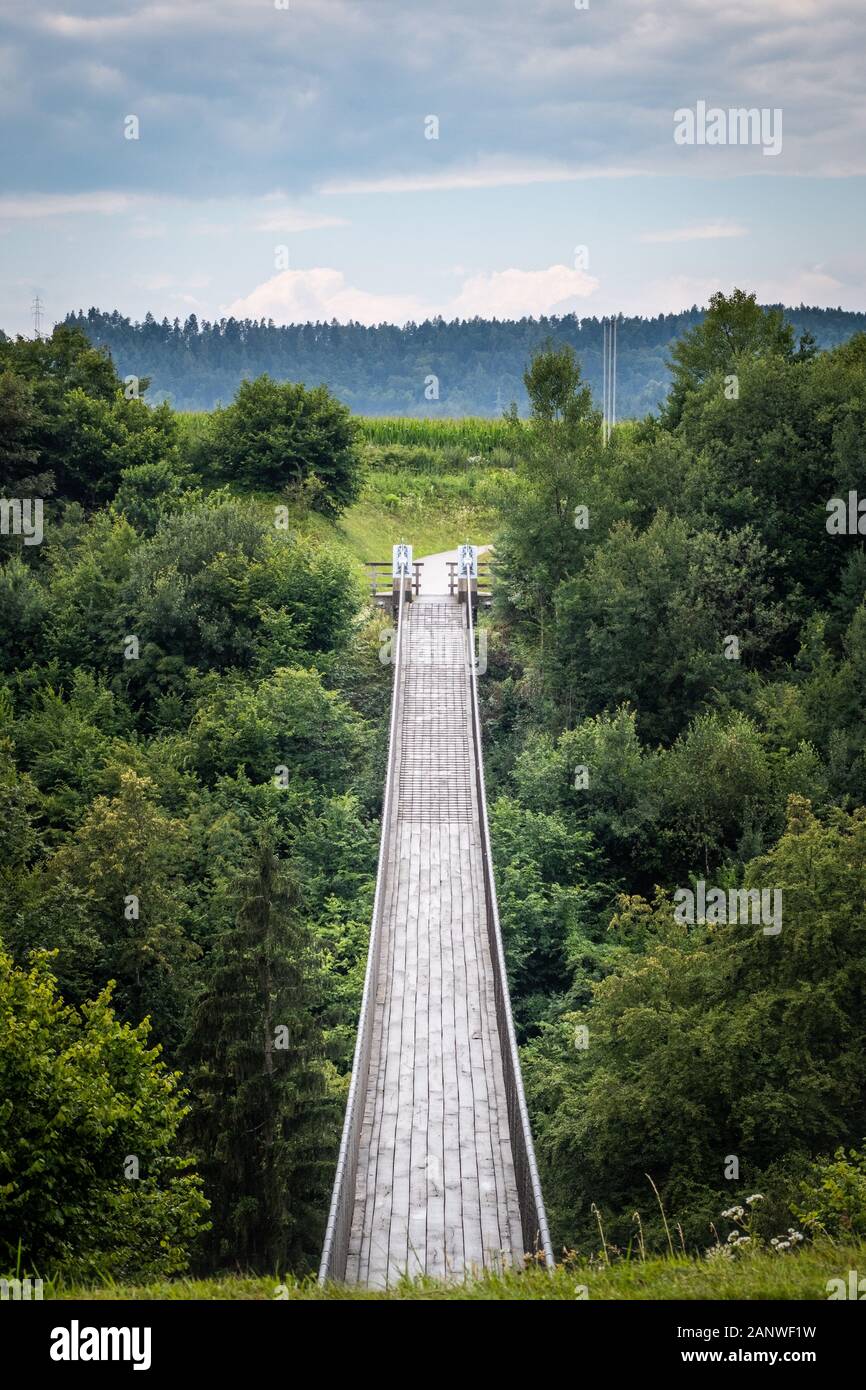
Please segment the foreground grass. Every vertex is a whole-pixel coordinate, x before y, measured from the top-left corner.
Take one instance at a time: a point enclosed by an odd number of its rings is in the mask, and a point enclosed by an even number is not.
[[[406,1280],[384,1292],[332,1284],[320,1289],[312,1279],[279,1283],[273,1278],[230,1277],[208,1280],[175,1280],[141,1286],[109,1283],[96,1287],[46,1283],[45,1298],[63,1300],[233,1300],[272,1301],[280,1298],[295,1301],[571,1301],[588,1297],[590,1301],[677,1300],[746,1300],[825,1301],[829,1278],[847,1278],[849,1269],[866,1270],[866,1246],[834,1246],[827,1243],[784,1255],[760,1253],[734,1259],[653,1259],[617,1263],[605,1268],[582,1266],[560,1266],[551,1274],[536,1268],[445,1283],[431,1279]]]

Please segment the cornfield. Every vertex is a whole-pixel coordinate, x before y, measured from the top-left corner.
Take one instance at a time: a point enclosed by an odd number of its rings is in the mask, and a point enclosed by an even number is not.
[[[505,421],[497,418],[469,417],[458,419],[436,419],[405,417],[356,417],[361,439],[378,446],[401,445],[428,448],[437,450],[451,448],[462,450],[468,454],[484,455],[496,448],[510,449],[514,443],[512,431]]]

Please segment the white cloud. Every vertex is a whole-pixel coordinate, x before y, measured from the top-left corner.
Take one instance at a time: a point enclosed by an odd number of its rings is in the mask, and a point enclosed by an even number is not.
[[[785,276],[759,279],[756,288],[759,300],[766,303],[781,303],[792,306],[802,303],[817,306],[834,307],[840,304],[844,298],[847,305],[851,300],[851,293],[839,294],[847,289],[843,282],[819,265],[790,273]]]
[[[738,224],[728,223],[710,223],[703,225],[643,233],[637,238],[641,243],[651,244],[672,243],[742,237],[748,235],[748,229]]]
[[[288,208],[272,213],[255,224],[257,230],[267,232],[277,232],[294,233],[349,225],[347,220],[341,217],[330,216]]]
[[[159,221],[150,221],[143,219],[130,226],[129,234],[137,240],[151,240],[165,237],[168,230],[167,224]]]
[[[351,320],[372,324],[384,322],[403,323],[410,319],[425,317],[423,308],[413,296],[372,293],[347,285],[343,273],[335,269],[319,267],[302,270],[283,271],[257,287],[250,294],[231,303],[225,311],[226,315],[238,318],[271,318],[282,324],[308,321]]]
[[[611,313],[620,310],[628,314],[651,316],[667,313],[677,313],[696,305],[700,307],[707,305],[712,294],[719,290],[729,293],[735,284],[716,275],[696,276],[673,274],[666,276],[642,280],[639,287],[626,291],[620,304],[605,304],[602,312]]]
[[[90,214],[113,215],[125,213],[147,201],[139,195],[109,192],[89,192],[77,194],[25,194],[0,197],[0,219],[19,220],[28,220],[73,214]]]
[[[513,268],[502,271],[477,274],[468,278],[449,307],[448,317],[481,317],[518,318],[560,312],[570,312],[575,306],[575,301],[591,296],[598,287],[598,280],[582,271],[562,265],[555,265],[539,271],[525,271]]]
[[[413,295],[372,293],[347,284],[343,273],[333,268],[320,267],[279,273],[221,311],[238,318],[272,318],[280,324],[321,320],[404,323],[410,319],[418,321],[438,313],[449,319],[479,316],[513,318],[571,311],[578,301],[593,295],[599,282],[584,272],[559,264],[536,272],[513,269],[475,274],[466,279],[455,297],[438,305],[425,304]]]
[[[334,180],[324,183],[319,190],[324,195],[398,193],[483,189],[534,184],[569,182],[592,178],[626,178],[645,171],[624,167],[592,167],[578,168],[539,161],[527,164],[492,159],[482,165],[454,167],[443,171],[346,180]]]

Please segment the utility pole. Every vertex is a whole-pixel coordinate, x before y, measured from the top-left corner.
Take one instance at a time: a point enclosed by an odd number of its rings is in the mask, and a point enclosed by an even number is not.
[[[31,305],[31,309],[33,314],[34,332],[34,339],[42,339],[42,324],[43,306],[38,291],[35,295]]]
[[[617,344],[618,316],[615,316],[613,320],[612,381],[611,429],[616,425],[616,397],[617,375]]]
[[[608,445],[616,419],[617,332],[618,316],[602,319],[603,338],[602,343],[603,407],[602,436],[604,447]]]

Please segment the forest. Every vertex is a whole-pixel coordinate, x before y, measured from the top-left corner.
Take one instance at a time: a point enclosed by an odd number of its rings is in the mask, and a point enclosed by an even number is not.
[[[306,1274],[318,1257],[351,1066],[375,879],[389,681],[360,560],[438,523],[496,544],[487,670],[480,681],[495,867],[530,1113],[557,1253],[609,1263],[636,1245],[738,1261],[742,1250],[866,1238],[866,335],[861,315],[766,308],[739,290],[699,314],[621,324],[622,414],[640,415],[603,442],[596,404],[600,324],[573,320],[387,328],[132,324],[91,311],[41,339],[0,341],[0,822],[0,1267],[82,1280],[154,1281],[186,1273]],[[459,429],[439,456],[430,435],[382,442],[351,410],[421,412],[409,381],[462,363],[443,415],[503,413],[492,451],[462,456]],[[674,895],[704,883],[729,893],[781,893],[780,931],[710,911],[678,920]],[[39,499],[43,539],[25,534],[10,499]],[[231,402],[206,417],[183,417],[177,406],[212,407],[216,396]]]
[[[528,404],[523,378],[526,362],[546,341],[570,345],[580,358],[584,380],[591,386],[596,403],[602,400],[602,319],[571,314],[537,319],[443,321],[367,327],[356,323],[310,323],[282,326],[263,321],[199,321],[193,313],[183,323],[146,315],[143,323],[93,308],[67,316],[66,323],[84,330],[94,345],[108,347],[122,377],[132,374],[151,378],[151,401],[168,400],[178,411],[209,410],[232,399],[241,379],[266,373],[277,379],[325,385],[354,412],[371,415],[403,415],[423,417],[498,416],[515,400],[523,414]],[[618,318],[617,414],[620,419],[635,418],[657,410],[671,383],[667,359],[673,341],[702,322],[705,311],[694,307],[681,313],[654,316]],[[866,313],[803,306],[785,311],[797,334],[810,333],[821,348],[832,348],[866,328]]]

